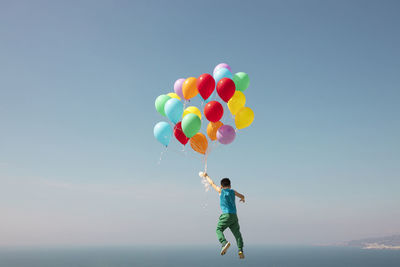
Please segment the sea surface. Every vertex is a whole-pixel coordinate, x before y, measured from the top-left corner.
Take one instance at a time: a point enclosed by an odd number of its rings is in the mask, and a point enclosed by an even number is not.
[[[149,266],[181,267],[212,266],[258,266],[281,267],[387,267],[400,267],[400,251],[378,250],[364,250],[356,248],[342,247],[298,247],[278,246],[246,247],[244,260],[239,260],[235,249],[230,249],[224,257],[219,255],[216,247],[192,247],[188,246],[182,247],[173,246],[165,247],[97,247],[53,248],[0,248],[0,267],[116,267]]]

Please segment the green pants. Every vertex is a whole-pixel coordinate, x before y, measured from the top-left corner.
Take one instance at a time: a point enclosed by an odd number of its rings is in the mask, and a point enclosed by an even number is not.
[[[220,215],[216,230],[217,236],[222,245],[223,243],[227,242],[223,233],[224,230],[229,227],[235,238],[239,250],[242,250],[243,246],[243,240],[240,232],[240,228],[238,220],[237,214],[227,213]]]

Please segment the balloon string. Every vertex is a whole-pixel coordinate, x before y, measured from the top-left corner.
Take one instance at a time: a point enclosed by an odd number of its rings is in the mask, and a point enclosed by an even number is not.
[[[205,156],[205,164],[204,173],[207,173],[207,161],[208,155],[208,151],[207,149]]]
[[[211,145],[209,153],[210,152],[211,152],[215,150],[219,145],[219,142],[215,141],[212,141],[212,145]]]
[[[169,151],[171,151],[175,153],[184,157],[187,156],[189,156],[193,158],[198,160],[199,158],[194,155],[195,154],[189,153],[188,152],[188,151],[184,149],[183,150],[179,150],[172,147],[171,148],[170,146]]]
[[[161,151],[159,161],[158,160],[158,165],[160,165],[162,160],[162,158],[165,152],[166,154],[168,147],[166,146],[164,150]]]

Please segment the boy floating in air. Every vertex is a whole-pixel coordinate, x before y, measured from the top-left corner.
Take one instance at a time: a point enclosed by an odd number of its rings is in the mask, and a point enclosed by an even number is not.
[[[200,172],[199,175],[205,178],[208,182],[220,195],[220,205],[222,213],[219,218],[216,231],[218,239],[222,245],[221,255],[224,255],[230,246],[230,244],[225,238],[223,231],[229,227],[234,236],[236,240],[239,252],[238,252],[240,260],[244,258],[243,247],[243,240],[240,232],[240,228],[237,215],[235,201],[235,196],[239,197],[241,202],[245,202],[245,197],[231,188],[231,184],[229,178],[223,178],[221,181],[221,187],[218,187],[208,175],[207,173]]]

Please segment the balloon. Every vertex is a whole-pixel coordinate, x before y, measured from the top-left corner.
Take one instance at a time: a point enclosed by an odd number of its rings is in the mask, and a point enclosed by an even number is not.
[[[175,93],[168,93],[167,95],[171,97],[171,98],[175,98],[179,100],[181,100],[181,98]]]
[[[228,64],[224,63],[222,63],[218,64],[214,69],[213,74],[214,76],[215,74],[219,69],[224,68],[229,69],[227,70],[232,71],[230,66]]]
[[[181,79],[176,80],[174,84],[174,91],[180,98],[184,98],[183,95],[182,90],[182,86],[185,80],[184,78],[179,78]]]
[[[161,95],[156,98],[155,105],[156,110],[163,116],[166,116],[164,109],[165,104],[171,97],[167,95]]]
[[[207,134],[212,141],[213,139],[213,141],[217,139],[216,132],[217,134],[217,130],[224,124],[220,121],[216,121],[218,122],[209,122],[208,126],[207,127]]]
[[[197,151],[198,153],[205,154],[207,150],[208,146],[208,142],[206,136],[200,132],[196,134],[191,138],[190,139],[190,144],[193,150]]]
[[[230,70],[226,68],[221,68],[216,71],[216,72],[213,76],[215,80],[216,84],[217,83],[223,78],[228,78],[232,79],[233,77],[233,76]]]
[[[249,79],[249,75],[243,72],[238,72],[233,76],[233,80],[236,86],[236,90],[242,91],[242,92],[248,88],[250,80]]]
[[[194,77],[188,77],[184,82],[182,86],[182,91],[183,95],[186,100],[190,99],[194,97],[198,94],[197,84],[197,79]]]
[[[238,129],[242,129],[247,127],[250,126],[254,119],[254,113],[251,108],[247,107],[244,107],[236,114],[235,119],[235,124],[237,128]]]
[[[190,138],[192,137],[200,130],[201,126],[201,122],[200,118],[196,115],[192,113],[188,114],[182,119],[182,129],[185,135]]]
[[[233,96],[228,102],[228,107],[232,115],[236,115],[240,109],[244,107],[246,102],[246,98],[244,94],[240,91],[235,91],[234,95]]]
[[[197,85],[198,91],[201,96],[204,100],[208,99],[213,92],[215,88],[215,81],[213,77],[209,74],[203,74],[199,76],[197,80]]]
[[[201,112],[197,107],[193,106],[190,106],[186,108],[183,112],[183,116],[184,118],[187,114],[191,113],[196,114],[201,120]]]
[[[166,103],[164,107],[165,112],[168,118],[171,121],[176,124],[178,122],[181,120],[183,112],[183,103],[179,100],[175,98],[170,98]]]
[[[174,127],[174,135],[176,138],[181,144],[186,145],[189,140],[189,138],[184,135],[186,134],[184,134],[181,126],[181,122],[178,122]]]
[[[224,102],[228,102],[234,94],[235,92],[235,84],[232,79],[226,78],[222,78],[217,84],[217,92],[218,94]]]
[[[217,101],[211,101],[205,105],[204,110],[204,114],[207,119],[208,120],[212,122],[216,122],[220,120],[222,118],[224,111],[223,106]]]
[[[166,146],[168,146],[172,136],[172,128],[168,123],[163,121],[164,122],[159,122],[154,126],[154,130],[153,130],[155,138],[162,144]]]
[[[232,126],[228,125],[223,125],[217,130],[217,134],[216,135],[219,142],[223,144],[229,144],[233,142],[235,138],[236,134],[234,129]]]

